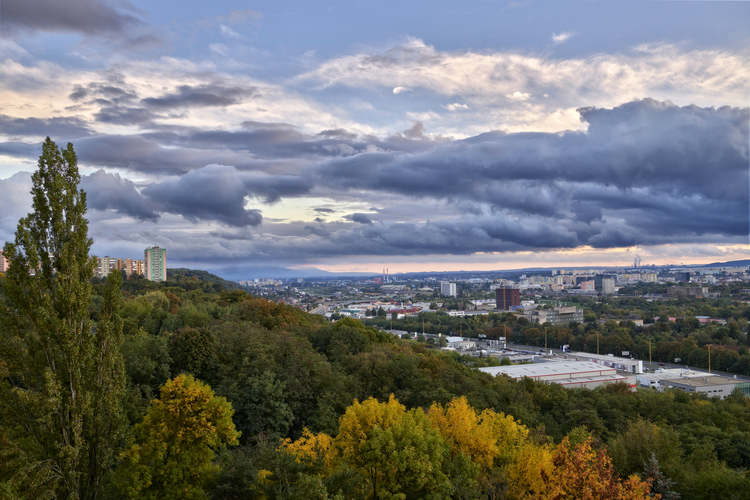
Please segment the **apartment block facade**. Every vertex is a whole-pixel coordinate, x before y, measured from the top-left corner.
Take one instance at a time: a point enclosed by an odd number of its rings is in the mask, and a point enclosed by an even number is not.
[[[144,273],[147,280],[158,282],[167,281],[167,270],[166,249],[155,246],[154,247],[148,248],[144,252]]]

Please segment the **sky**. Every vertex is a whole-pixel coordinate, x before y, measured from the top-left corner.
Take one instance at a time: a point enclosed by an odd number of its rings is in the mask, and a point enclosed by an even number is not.
[[[288,1],[2,0],[0,14],[0,241],[12,241],[18,220],[31,210],[31,178],[46,135],[61,146],[73,142],[87,195],[93,254],[137,259],[153,244],[167,249],[168,266],[209,270],[229,279],[320,274],[318,270],[350,273],[411,272],[630,265],[638,254],[644,264],[695,264],[750,259],[750,2],[646,1]]]

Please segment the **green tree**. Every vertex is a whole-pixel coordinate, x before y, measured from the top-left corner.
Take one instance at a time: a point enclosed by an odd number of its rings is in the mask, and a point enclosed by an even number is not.
[[[118,442],[124,421],[121,403],[124,386],[124,371],[121,353],[122,322],[119,318],[121,276],[117,271],[109,276],[101,305],[98,323],[94,329],[89,314],[95,260],[88,255],[93,241],[88,236],[88,222],[86,218],[86,193],[78,188],[80,176],[72,143],[62,151],[48,137],[43,145],[37,171],[32,176],[33,213],[19,220],[14,243],[6,243],[3,253],[11,262],[4,284],[5,298],[0,307],[0,412],[1,426],[17,451],[15,471],[8,471],[10,484],[21,497],[53,496],[57,498],[91,499],[97,496],[105,473],[113,460],[113,447]]]
[[[642,472],[652,456],[658,460],[660,469],[669,479],[681,480],[683,475],[682,451],[680,445],[680,437],[671,427],[663,427],[645,420],[638,419],[630,422],[627,429],[617,438],[611,442],[608,450],[616,471],[623,477]]]
[[[225,398],[216,396],[208,385],[195,379],[191,376],[183,374],[167,382],[161,389],[161,398],[154,400],[143,421],[135,427],[132,439],[121,455],[122,462],[114,482],[117,488],[126,498],[176,500],[205,498],[204,487],[218,474],[218,466],[214,465],[214,449],[237,444],[239,435],[232,421],[233,409]]]
[[[644,468],[644,473],[640,476],[651,485],[651,491],[650,496],[661,495],[661,500],[679,500],[682,496],[673,490],[675,482],[663,475],[657,459],[653,453],[648,462]]]

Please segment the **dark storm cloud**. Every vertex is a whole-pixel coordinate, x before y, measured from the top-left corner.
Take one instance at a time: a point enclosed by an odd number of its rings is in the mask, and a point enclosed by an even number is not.
[[[299,196],[309,192],[309,184],[300,178],[292,176],[273,176],[248,172],[242,172],[231,166],[219,165],[210,165],[203,168],[191,171],[179,177],[150,185],[142,191],[144,195],[160,205],[163,211],[181,215],[190,220],[216,221],[233,226],[256,226],[261,223],[262,217],[259,210],[244,208],[248,198],[256,198],[264,203],[272,203],[279,200],[282,196]]]
[[[87,200],[89,208],[100,210],[112,209],[121,214],[130,216],[142,221],[147,220],[156,221],[160,216],[149,207],[154,204],[138,192],[134,183],[126,179],[122,179],[118,174],[110,174],[100,170],[92,174],[81,178],[81,186],[87,193]]]
[[[220,83],[192,86],[186,85],[180,86],[173,92],[166,93],[161,96],[140,99],[136,92],[128,89],[118,79],[117,75],[112,75],[113,82],[92,82],[87,85],[76,85],[68,98],[77,103],[98,106],[100,110],[94,114],[96,120],[103,123],[119,125],[132,125],[153,126],[159,119],[168,118],[172,114],[182,114],[186,109],[201,107],[225,107],[237,104],[260,95],[259,89],[255,87],[226,86]]]
[[[40,151],[40,145],[21,142],[2,142],[0,145],[0,154],[23,159],[33,160],[39,157]]]
[[[120,186],[110,177],[101,192],[124,188],[122,197],[101,198],[96,204],[146,221],[169,212],[193,221],[208,221],[248,229],[262,225],[246,251],[290,260],[329,255],[362,255],[463,254],[591,246],[596,248],[702,242],[707,240],[746,242],[748,231],[748,114],[748,109],[683,107],[647,99],[608,109],[582,108],[579,113],[589,130],[556,134],[491,132],[458,141],[433,138],[418,123],[403,133],[380,139],[339,129],[309,135],[288,124],[245,122],[236,131],[165,126],[137,135],[110,135],[83,138],[75,143],[82,164],[149,173],[167,173],[175,177],[145,187],[139,195],[133,186]],[[258,205],[310,194],[372,207],[379,217],[355,212],[329,224],[320,216],[316,224],[264,221]],[[74,89],[75,98],[85,103],[98,98],[117,106],[146,108],[135,95],[117,82]],[[8,142],[0,144],[0,153],[22,156],[28,145]],[[334,208],[315,208],[317,214],[334,214]],[[226,241],[238,242],[250,233]],[[35,144],[30,158],[39,155]]]
[[[744,196],[746,192],[747,159],[748,109],[680,107],[648,100],[631,103],[611,110],[581,110],[582,120],[590,123],[588,132],[569,132],[564,134],[491,132],[461,141],[454,141],[420,154],[409,156],[377,153],[333,160],[321,169],[321,176],[337,179],[342,188],[365,184],[374,188],[395,189],[409,195],[458,196],[473,194],[491,202],[492,192],[486,183],[517,181],[537,182],[546,185],[554,181],[591,182],[627,188],[642,186],[672,187],[687,193],[701,191],[710,196]]]
[[[130,28],[142,25],[142,21],[132,15],[126,14],[117,9],[108,2],[95,0],[67,0],[63,2],[56,0],[3,0],[0,4],[0,18],[3,24],[4,30],[33,32],[38,31],[63,32],[73,32],[89,35],[112,34],[120,33]]]
[[[255,87],[244,88],[240,87],[227,87],[217,84],[197,86],[180,86],[175,93],[165,95],[158,98],[143,98],[142,103],[150,107],[161,109],[167,109],[197,107],[224,107],[240,103],[245,99],[260,95],[259,90]]]
[[[366,186],[371,190],[417,197],[467,201],[490,206],[492,210],[514,214],[539,215],[570,225],[604,220],[612,228],[620,217],[630,230],[617,232],[593,231],[579,243],[606,247],[652,239],[651,231],[677,235],[715,233],[732,236],[746,234],[748,226],[748,109],[683,107],[646,99],[608,110],[587,108],[580,110],[582,120],[589,124],[588,132],[510,134],[495,132],[444,144],[420,154],[375,153],[335,159],[323,164],[317,172],[319,181],[348,191]],[[609,210],[603,220],[602,210]],[[659,231],[660,223],[668,227]]]
[[[259,235],[242,243],[243,247],[260,260],[297,262],[319,258],[358,255],[419,255],[436,254],[467,255],[477,252],[519,251],[529,248],[572,248],[578,245],[576,234],[540,218],[530,218],[519,220],[507,217],[479,216],[447,221],[435,221],[424,223],[391,223],[375,222],[371,224],[322,224],[316,227],[309,225],[302,227],[300,236],[282,239]]]
[[[151,174],[162,173],[182,173],[201,168],[212,163],[232,164],[240,168],[254,168],[263,166],[246,154],[241,154],[230,151],[194,149],[190,147],[171,148],[159,142],[136,135],[106,135],[78,140],[75,145],[80,161],[90,166],[118,168]]]
[[[344,219],[354,222],[362,224],[372,224],[373,222],[367,214],[359,213],[355,213],[344,216]]]
[[[105,106],[100,109],[100,111],[94,114],[96,120],[103,123],[119,125],[137,125],[149,123],[159,116],[147,109],[134,107],[120,106]]]
[[[47,119],[33,118],[15,118],[4,115],[0,115],[0,134],[7,136],[17,137],[28,136],[47,136],[71,140],[92,135],[92,131],[87,123],[79,118],[73,117],[45,118]]]

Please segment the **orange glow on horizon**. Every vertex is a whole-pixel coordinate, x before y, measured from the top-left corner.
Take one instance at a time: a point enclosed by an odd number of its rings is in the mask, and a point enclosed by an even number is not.
[[[680,254],[678,246],[666,245],[662,247],[646,249],[638,248],[597,249],[585,248],[569,251],[543,252],[521,252],[509,255],[495,254],[476,254],[462,258],[455,255],[455,261],[449,260],[452,256],[425,256],[426,260],[417,261],[418,257],[406,256],[400,261],[388,261],[380,262],[361,257],[361,262],[323,263],[293,266],[292,269],[316,268],[324,271],[336,273],[352,273],[381,274],[386,267],[391,275],[414,272],[489,272],[501,270],[518,270],[532,268],[586,268],[631,267],[636,255],[642,255],[642,266],[687,265],[697,265],[738,260],[750,259],[750,245],[718,245],[713,247],[718,254],[697,256]]]

